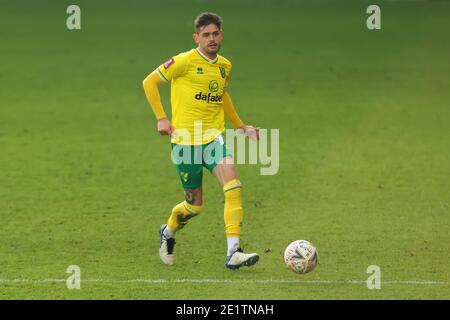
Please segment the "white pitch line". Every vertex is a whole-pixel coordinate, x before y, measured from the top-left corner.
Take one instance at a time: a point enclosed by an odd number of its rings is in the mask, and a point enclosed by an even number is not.
[[[151,279],[139,278],[141,279],[121,280],[95,279],[81,279],[81,282],[112,283],[146,283],[150,284],[171,283],[206,283],[233,284],[246,283],[261,284],[276,283],[321,284],[358,284],[356,285],[366,284],[366,280],[306,280],[294,279],[290,280],[284,279],[249,279],[247,280],[243,279],[239,280],[223,279]],[[420,285],[448,285],[448,281],[422,280],[395,280],[393,281],[382,281],[382,284]],[[35,279],[19,278],[17,279],[0,279],[0,283],[51,283],[60,282],[65,283],[68,279],[54,279],[50,278],[44,279]]]

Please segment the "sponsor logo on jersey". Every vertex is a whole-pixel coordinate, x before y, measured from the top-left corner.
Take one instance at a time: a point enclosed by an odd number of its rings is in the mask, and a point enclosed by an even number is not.
[[[195,95],[195,99],[198,100],[208,102],[206,103],[213,102],[222,102],[222,95],[216,94],[212,94],[210,91],[208,94],[200,92]]]
[[[201,67],[197,67],[197,74],[203,74],[204,72],[203,73],[203,68]]]
[[[168,69],[175,61],[172,57],[170,60],[166,61],[163,65],[165,69]]]
[[[211,80],[209,84],[209,90],[212,92],[217,92],[219,88],[219,85],[217,81],[215,80]]]

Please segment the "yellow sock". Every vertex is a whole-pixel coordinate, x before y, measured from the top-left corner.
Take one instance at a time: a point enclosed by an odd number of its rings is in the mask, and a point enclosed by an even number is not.
[[[225,197],[224,217],[227,237],[239,237],[241,233],[241,226],[243,218],[243,210],[242,205],[241,190],[242,186],[240,180],[234,179],[224,185],[223,190]]]
[[[169,218],[167,223],[170,230],[175,231],[182,229],[187,223],[190,219],[200,214],[201,210],[201,206],[192,205],[184,201],[183,202],[175,206],[172,210],[171,216]]]

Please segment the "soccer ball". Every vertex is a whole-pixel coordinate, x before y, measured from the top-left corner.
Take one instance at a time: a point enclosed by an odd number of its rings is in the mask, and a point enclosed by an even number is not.
[[[287,267],[292,271],[296,273],[303,274],[310,272],[315,268],[318,262],[318,254],[317,250],[313,244],[308,241],[304,240],[296,240],[289,244],[286,249],[284,255],[284,259]]]

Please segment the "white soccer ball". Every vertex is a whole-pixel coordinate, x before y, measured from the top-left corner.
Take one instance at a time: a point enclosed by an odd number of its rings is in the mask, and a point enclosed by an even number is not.
[[[284,255],[284,259],[287,267],[292,271],[296,273],[303,274],[310,272],[315,268],[318,262],[318,253],[316,247],[308,241],[304,240],[296,240],[289,244],[286,249]]]

